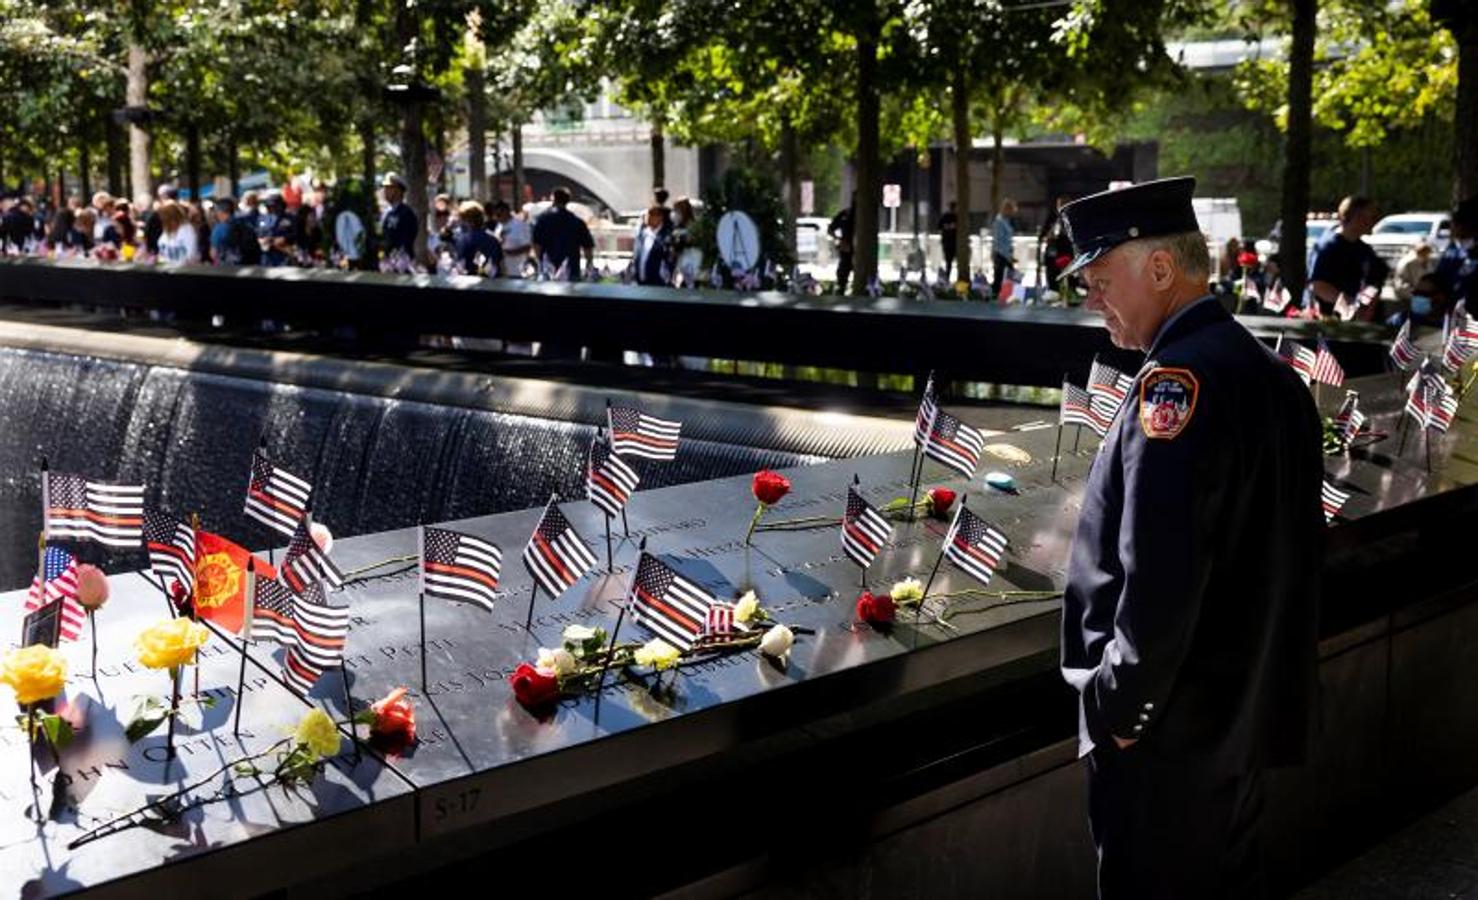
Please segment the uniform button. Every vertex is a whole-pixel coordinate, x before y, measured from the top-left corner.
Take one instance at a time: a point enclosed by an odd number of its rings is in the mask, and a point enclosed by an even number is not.
[[[1142,722],[1148,722],[1150,717],[1147,713],[1141,713],[1139,716],[1139,720]]]
[[[1154,709],[1154,704],[1151,702],[1146,702],[1142,707],[1147,711]]]
[[[1133,729],[1136,732],[1142,732],[1144,726],[1141,724],[1136,724]]]

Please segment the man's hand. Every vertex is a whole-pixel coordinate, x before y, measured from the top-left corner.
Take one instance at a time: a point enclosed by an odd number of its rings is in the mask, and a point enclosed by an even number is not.
[[[1134,738],[1125,739],[1114,735],[1113,739],[1118,749],[1123,750],[1127,749],[1137,743],[1138,739]]]

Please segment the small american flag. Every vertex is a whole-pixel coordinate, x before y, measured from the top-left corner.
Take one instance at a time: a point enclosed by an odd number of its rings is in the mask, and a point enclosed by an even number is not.
[[[733,634],[737,631],[748,631],[747,626],[734,620],[734,604],[723,601],[714,600],[709,607],[705,628],[705,636],[720,636]]]
[[[1087,388],[1094,409],[1100,418],[1107,422],[1111,423],[1133,385],[1133,377],[1099,361],[1095,358],[1092,363]]]
[[[1262,306],[1266,311],[1276,314],[1282,314],[1292,301],[1291,293],[1287,288],[1283,287],[1280,281],[1275,281],[1264,294],[1262,300]]]
[[[96,541],[107,546],[129,548],[138,546],[143,540],[143,486],[121,485],[91,481],[79,475],[43,473],[45,496],[45,529],[48,538],[65,538]]]
[[[671,567],[653,555],[643,550],[629,596],[630,607],[634,620],[649,628],[665,641],[683,650],[689,650],[705,632],[709,621],[709,608],[716,600],[710,592],[680,575]]]
[[[675,460],[681,428],[680,422],[661,419],[647,414],[635,408],[613,406],[608,408],[608,424],[610,429],[612,449],[617,453],[661,461]]]
[[[957,510],[955,519],[944,541],[944,555],[958,566],[983,584],[988,584],[998,566],[1007,546],[1007,540],[1004,534],[962,504]]]
[[[344,584],[344,575],[322,550],[311,535],[312,513],[305,513],[294,532],[282,564],[282,578],[293,590],[301,594],[312,584],[325,581],[335,588]]]
[[[310,691],[324,670],[341,664],[348,633],[350,612],[348,607],[332,607],[325,602],[321,584],[309,585],[304,594],[295,596],[287,586],[275,579],[257,578],[255,582],[250,629],[251,639],[273,641],[287,648],[284,664],[284,679],[294,689],[304,696]]]
[[[1408,318],[1402,325],[1391,345],[1389,352],[1389,356],[1396,367],[1402,370],[1410,369],[1417,359],[1419,351],[1410,338],[1411,324]]]
[[[1093,399],[1087,391],[1067,381],[1063,382],[1060,410],[1060,425],[1082,425],[1088,427],[1101,438],[1105,436],[1111,424],[1111,418],[1104,418],[1093,406]]]
[[[845,510],[841,525],[841,542],[845,554],[863,568],[868,567],[892,535],[893,529],[890,523],[871,505],[864,500],[854,486],[849,485]]]
[[[446,529],[426,527],[423,532],[422,571],[422,589],[427,596],[473,603],[492,613],[496,599],[501,569],[502,552],[496,545],[479,538]]]
[[[1358,434],[1366,420],[1366,416],[1358,407],[1359,394],[1355,391],[1347,391],[1343,402],[1333,421],[1336,430],[1342,443],[1348,446]]]
[[[914,440],[917,445],[923,445],[928,435],[931,424],[938,407],[938,402],[934,384],[934,373],[930,372],[926,383],[917,414]]]
[[[587,467],[587,497],[610,518],[619,515],[639,483],[639,476],[619,455],[612,450],[604,432],[597,433],[591,444]]]
[[[1275,349],[1278,355],[1284,359],[1298,374],[1307,386],[1311,383],[1317,355],[1312,351],[1297,342],[1286,340],[1280,335]]]
[[[925,455],[957,471],[967,479],[973,475],[985,442],[984,436],[977,430],[945,411],[936,409],[931,426],[923,445],[923,451]]]
[[[54,602],[61,602],[60,635],[63,639],[75,641],[79,639],[86,616],[85,611],[78,601],[78,586],[76,561],[72,554],[59,547],[46,547],[41,575],[33,578],[24,607],[25,612],[32,612]]]
[[[1341,386],[1345,379],[1345,373],[1323,337],[1319,337],[1317,345],[1317,349],[1310,377],[1315,381],[1335,387]]]
[[[1440,375],[1433,372],[1418,372],[1407,385],[1408,398],[1405,408],[1405,413],[1412,416],[1420,427],[1446,433],[1458,408],[1457,399]]]
[[[156,510],[150,509],[145,514],[143,532],[149,558],[150,570],[160,576],[168,584],[170,579],[177,580],[183,587],[187,595],[193,593],[195,577],[195,530],[190,526]]]
[[[1334,487],[1326,478],[1322,483],[1321,501],[1326,520],[1329,524],[1341,510],[1344,504],[1349,498],[1350,494]]]
[[[311,484],[282,468],[273,464],[260,449],[254,451],[245,504],[245,514],[285,535],[292,535],[305,514],[312,489]]]
[[[1457,373],[1478,351],[1478,328],[1465,313],[1453,315],[1444,346],[1442,365],[1445,370],[1451,373]]]
[[[552,597],[558,597],[594,566],[597,560],[552,500],[546,507],[539,522],[522,554],[524,565],[537,584]]]

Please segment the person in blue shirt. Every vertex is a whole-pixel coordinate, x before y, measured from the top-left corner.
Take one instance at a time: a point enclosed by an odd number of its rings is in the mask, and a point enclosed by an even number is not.
[[[401,254],[410,259],[415,258],[415,243],[419,228],[418,216],[404,200],[407,189],[406,182],[397,173],[387,173],[382,182],[382,192],[388,207],[381,219],[382,247],[385,256]]]
[[[1002,201],[1000,209],[993,222],[992,229],[992,251],[993,269],[990,299],[999,299],[1001,290],[1006,274],[1015,262],[1012,246],[1014,238],[1014,229],[1011,219],[1017,212],[1017,205],[1013,199],[1007,198]]]
[[[1460,203],[1452,213],[1451,222],[1451,241],[1440,257],[1433,275],[1454,303],[1470,303],[1478,298],[1478,196],[1474,196]],[[1471,315],[1475,310],[1468,310]]]
[[[1308,257],[1308,285],[1305,291],[1303,306],[1306,311],[1316,304],[1320,316],[1333,316],[1342,297],[1347,313],[1357,304],[1361,291],[1366,288],[1380,289],[1389,273],[1389,267],[1361,237],[1369,233],[1379,216],[1379,210],[1370,198],[1356,195],[1343,198],[1338,209],[1339,227],[1330,230],[1316,242]],[[1372,319],[1379,305],[1372,302],[1356,310],[1353,317]]]
[[[230,245],[231,221],[235,211],[235,200],[228,196],[214,198],[212,209],[214,221],[209,235],[210,257],[215,264],[239,264],[239,260],[232,258],[234,254]]]
[[[463,274],[497,276],[500,272],[503,255],[501,243],[486,227],[486,214],[482,204],[469,200],[458,207],[459,222],[453,233],[454,256]]]
[[[289,264],[293,259],[297,241],[297,232],[295,220],[287,211],[286,202],[280,194],[274,193],[267,196],[265,203],[268,212],[263,218],[261,226],[261,234],[267,244],[260,263],[265,266],[281,266]]]
[[[556,273],[565,268],[569,281],[579,281],[581,277],[580,263],[582,254],[588,266],[593,265],[594,253],[593,237],[584,221],[566,208],[572,198],[568,188],[558,187],[552,193],[552,205],[538,216],[534,223],[532,242],[534,255],[541,267],[547,265],[550,271]]]

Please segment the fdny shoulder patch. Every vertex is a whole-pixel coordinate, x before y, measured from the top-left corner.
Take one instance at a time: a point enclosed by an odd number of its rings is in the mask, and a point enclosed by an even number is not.
[[[1191,420],[1196,406],[1199,384],[1193,373],[1183,368],[1154,368],[1141,379],[1139,390],[1139,417],[1141,426],[1147,438],[1169,440],[1177,437]]]

